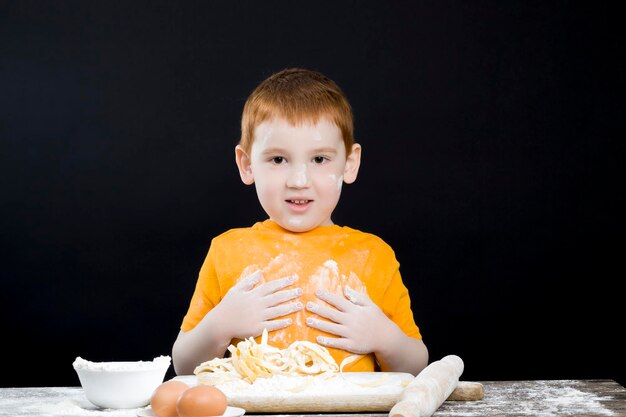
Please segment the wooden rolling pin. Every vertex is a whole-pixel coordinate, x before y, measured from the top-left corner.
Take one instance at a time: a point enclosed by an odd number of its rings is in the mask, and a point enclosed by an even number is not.
[[[480,383],[467,383],[462,385],[456,394],[452,395],[459,384],[459,379],[465,367],[461,358],[455,355],[448,355],[440,360],[432,363],[422,370],[409,384],[402,393],[399,400],[392,408],[389,413],[389,417],[418,417],[431,416],[441,405],[446,399],[455,400],[462,400],[481,399],[484,395],[484,389]]]
[[[459,381],[456,387],[452,393],[447,399],[447,401],[471,401],[482,400],[484,397],[484,387],[480,382]]]

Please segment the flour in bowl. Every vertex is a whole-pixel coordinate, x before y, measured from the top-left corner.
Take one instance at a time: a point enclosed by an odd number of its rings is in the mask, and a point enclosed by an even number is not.
[[[146,369],[155,369],[169,367],[171,360],[170,356],[159,356],[150,361],[130,361],[108,362],[94,362],[86,360],[78,356],[73,363],[74,369],[83,369],[95,371],[132,371]]]

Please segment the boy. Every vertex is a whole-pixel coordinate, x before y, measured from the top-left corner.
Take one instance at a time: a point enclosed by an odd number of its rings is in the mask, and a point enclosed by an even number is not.
[[[428,364],[428,353],[412,315],[408,291],[402,282],[397,261],[391,248],[377,236],[332,224],[331,215],[339,200],[343,183],[350,184],[355,182],[360,164],[361,146],[354,142],[352,110],[344,94],[332,80],[317,72],[295,68],[273,74],[256,88],[245,103],[242,118],[242,137],[235,149],[235,158],[242,181],[247,185],[255,184],[258,200],[269,218],[248,228],[232,229],[213,239],[206,259],[201,269],[195,291],[172,352],[176,374],[191,374],[199,363],[224,355],[230,344],[269,330],[269,345],[284,348],[297,340],[307,340],[327,347],[339,365],[346,357],[356,354],[364,356],[344,367],[346,371],[390,371],[418,373]]]

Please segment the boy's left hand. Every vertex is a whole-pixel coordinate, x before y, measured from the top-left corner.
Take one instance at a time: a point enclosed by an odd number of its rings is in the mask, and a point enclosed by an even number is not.
[[[371,299],[366,294],[358,292],[346,286],[344,290],[345,297],[321,289],[316,292],[317,297],[335,308],[311,302],[307,303],[306,308],[309,311],[329,320],[323,320],[308,316],[306,322],[308,326],[338,336],[333,338],[318,336],[317,342],[324,346],[341,349],[358,354],[365,354],[378,351],[384,338],[395,325]]]

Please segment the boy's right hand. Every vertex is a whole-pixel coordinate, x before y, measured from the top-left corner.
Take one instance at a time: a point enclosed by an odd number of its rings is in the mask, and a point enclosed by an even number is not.
[[[295,282],[295,277],[293,276],[278,279],[257,285],[261,281],[262,273],[258,270],[252,274],[244,278],[229,290],[221,301],[214,309],[218,313],[224,326],[223,330],[232,338],[244,339],[261,335],[264,329],[271,331],[284,328],[292,324],[292,318],[280,318],[302,309],[302,302],[286,302],[297,298],[302,294],[302,290],[298,288],[282,290]]]

